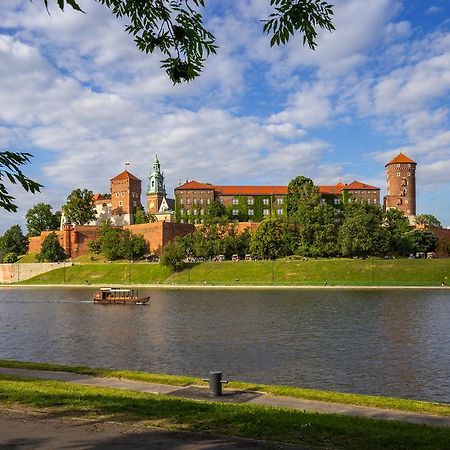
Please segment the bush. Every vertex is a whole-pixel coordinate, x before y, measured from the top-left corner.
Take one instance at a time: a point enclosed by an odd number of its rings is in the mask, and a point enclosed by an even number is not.
[[[18,258],[18,256],[17,254],[13,252],[9,252],[4,255],[3,260],[4,263],[13,263],[17,262]]]
[[[55,232],[52,232],[45,238],[42,244],[40,252],[37,254],[36,259],[37,262],[58,262],[66,260],[67,256],[64,250],[60,244],[57,236]]]
[[[173,271],[178,271],[184,268],[184,260],[186,257],[186,253],[182,245],[177,241],[172,241],[166,245],[163,249],[161,260],[161,264],[167,266]]]

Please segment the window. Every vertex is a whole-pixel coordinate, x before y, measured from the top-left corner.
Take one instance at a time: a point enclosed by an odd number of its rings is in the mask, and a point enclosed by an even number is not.
[[[334,204],[337,205],[341,204],[340,203],[340,199],[339,198],[335,198],[334,200]]]
[[[204,209],[201,209],[200,211],[200,215],[204,215]]]
[[[204,204],[204,200],[202,197],[200,200],[200,204],[203,205]]]
[[[190,203],[190,199],[188,198],[186,202],[189,206]]]
[[[263,209],[263,215],[268,216],[269,214],[269,209]]]
[[[248,197],[247,199],[247,203],[248,205],[252,205],[254,204],[254,200],[253,197]]]
[[[190,215],[190,211],[188,208],[186,211],[187,216],[188,215]]]
[[[408,171],[407,176],[411,176],[410,171],[409,173]]]
[[[410,168],[411,168],[411,164],[408,164],[407,167]]]
[[[277,198],[276,201],[277,204],[279,205],[283,204],[283,198]]]
[[[264,198],[263,201],[263,205],[269,205],[269,199],[268,198]]]
[[[123,206],[122,205],[122,201],[117,202],[119,203],[119,207]]]
[[[401,175],[400,172],[397,172],[397,176],[399,177]]]
[[[233,198],[232,201],[233,206],[234,205],[238,205],[238,198]]]
[[[208,206],[211,202],[211,201],[208,197],[207,202]]]
[[[253,216],[254,214],[254,210],[252,209],[248,209],[248,214],[249,216]]]
[[[278,208],[277,211],[277,215],[282,215],[283,213],[283,209],[282,208]]]
[[[194,198],[193,200],[193,204],[196,205],[197,203],[197,199]]]
[[[194,209],[193,211],[193,215],[197,215],[197,209]]]
[[[184,200],[182,197],[180,200],[180,204],[183,205],[184,204]]]
[[[135,201],[133,201],[133,206],[136,207],[137,206],[137,202]]]
[[[373,199],[373,203],[376,204],[378,203],[378,200],[377,199]]]
[[[408,204],[408,200],[406,198],[405,200],[405,204]]]
[[[326,199],[325,198],[321,198],[320,201],[321,204],[325,204],[326,203]]]
[[[233,209],[232,211],[232,215],[235,216],[237,216],[239,214],[239,210],[237,209]]]
[[[397,164],[397,168],[400,168],[400,164]]]

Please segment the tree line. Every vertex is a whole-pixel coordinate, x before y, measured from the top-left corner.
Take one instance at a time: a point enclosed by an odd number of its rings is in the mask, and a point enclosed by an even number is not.
[[[267,218],[261,221],[255,232],[251,234],[247,231],[238,234],[236,225],[229,221],[226,209],[217,201],[208,212],[203,225],[198,228],[194,234],[178,238],[172,243],[165,247],[162,262],[178,270],[187,257],[210,259],[222,255],[229,259],[234,253],[242,257],[249,253],[253,258],[272,259],[289,256],[308,257],[364,257],[406,256],[420,252],[426,253],[435,251],[438,245],[438,237],[430,231],[413,229],[404,213],[395,209],[385,211],[379,206],[366,203],[343,201],[337,206],[326,202],[322,203],[319,188],[308,178],[300,176],[289,182],[287,198],[287,216],[282,218]],[[416,216],[417,223],[423,223],[427,225],[441,226],[439,220],[430,214]],[[450,248],[449,240],[442,240],[441,248]]]

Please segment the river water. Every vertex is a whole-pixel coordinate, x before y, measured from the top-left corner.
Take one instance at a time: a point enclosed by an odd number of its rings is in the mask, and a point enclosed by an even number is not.
[[[94,305],[91,301],[93,289],[23,289],[1,288],[0,293],[0,358],[126,369],[205,377],[209,370],[222,370],[226,379],[322,389],[450,402],[450,292],[426,290],[234,290],[140,290],[140,294],[152,295],[150,306],[122,305]]]

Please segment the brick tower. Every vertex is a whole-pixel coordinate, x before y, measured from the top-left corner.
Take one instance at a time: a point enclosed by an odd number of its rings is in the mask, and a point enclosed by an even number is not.
[[[385,209],[395,208],[403,212],[408,216],[416,216],[416,180],[415,176],[417,163],[402,153],[396,156],[396,157],[386,164],[387,194],[384,200]]]
[[[110,180],[111,182],[112,224],[119,225],[134,224],[134,213],[136,207],[142,207],[140,197],[141,199],[141,180],[140,180],[126,170]]]
[[[161,205],[166,195],[165,187],[164,182],[164,175],[161,171],[160,164],[157,155],[156,155],[152,166],[152,170],[149,179],[149,183],[146,196],[147,200],[146,204],[147,208],[147,212],[154,214],[158,213]]]

